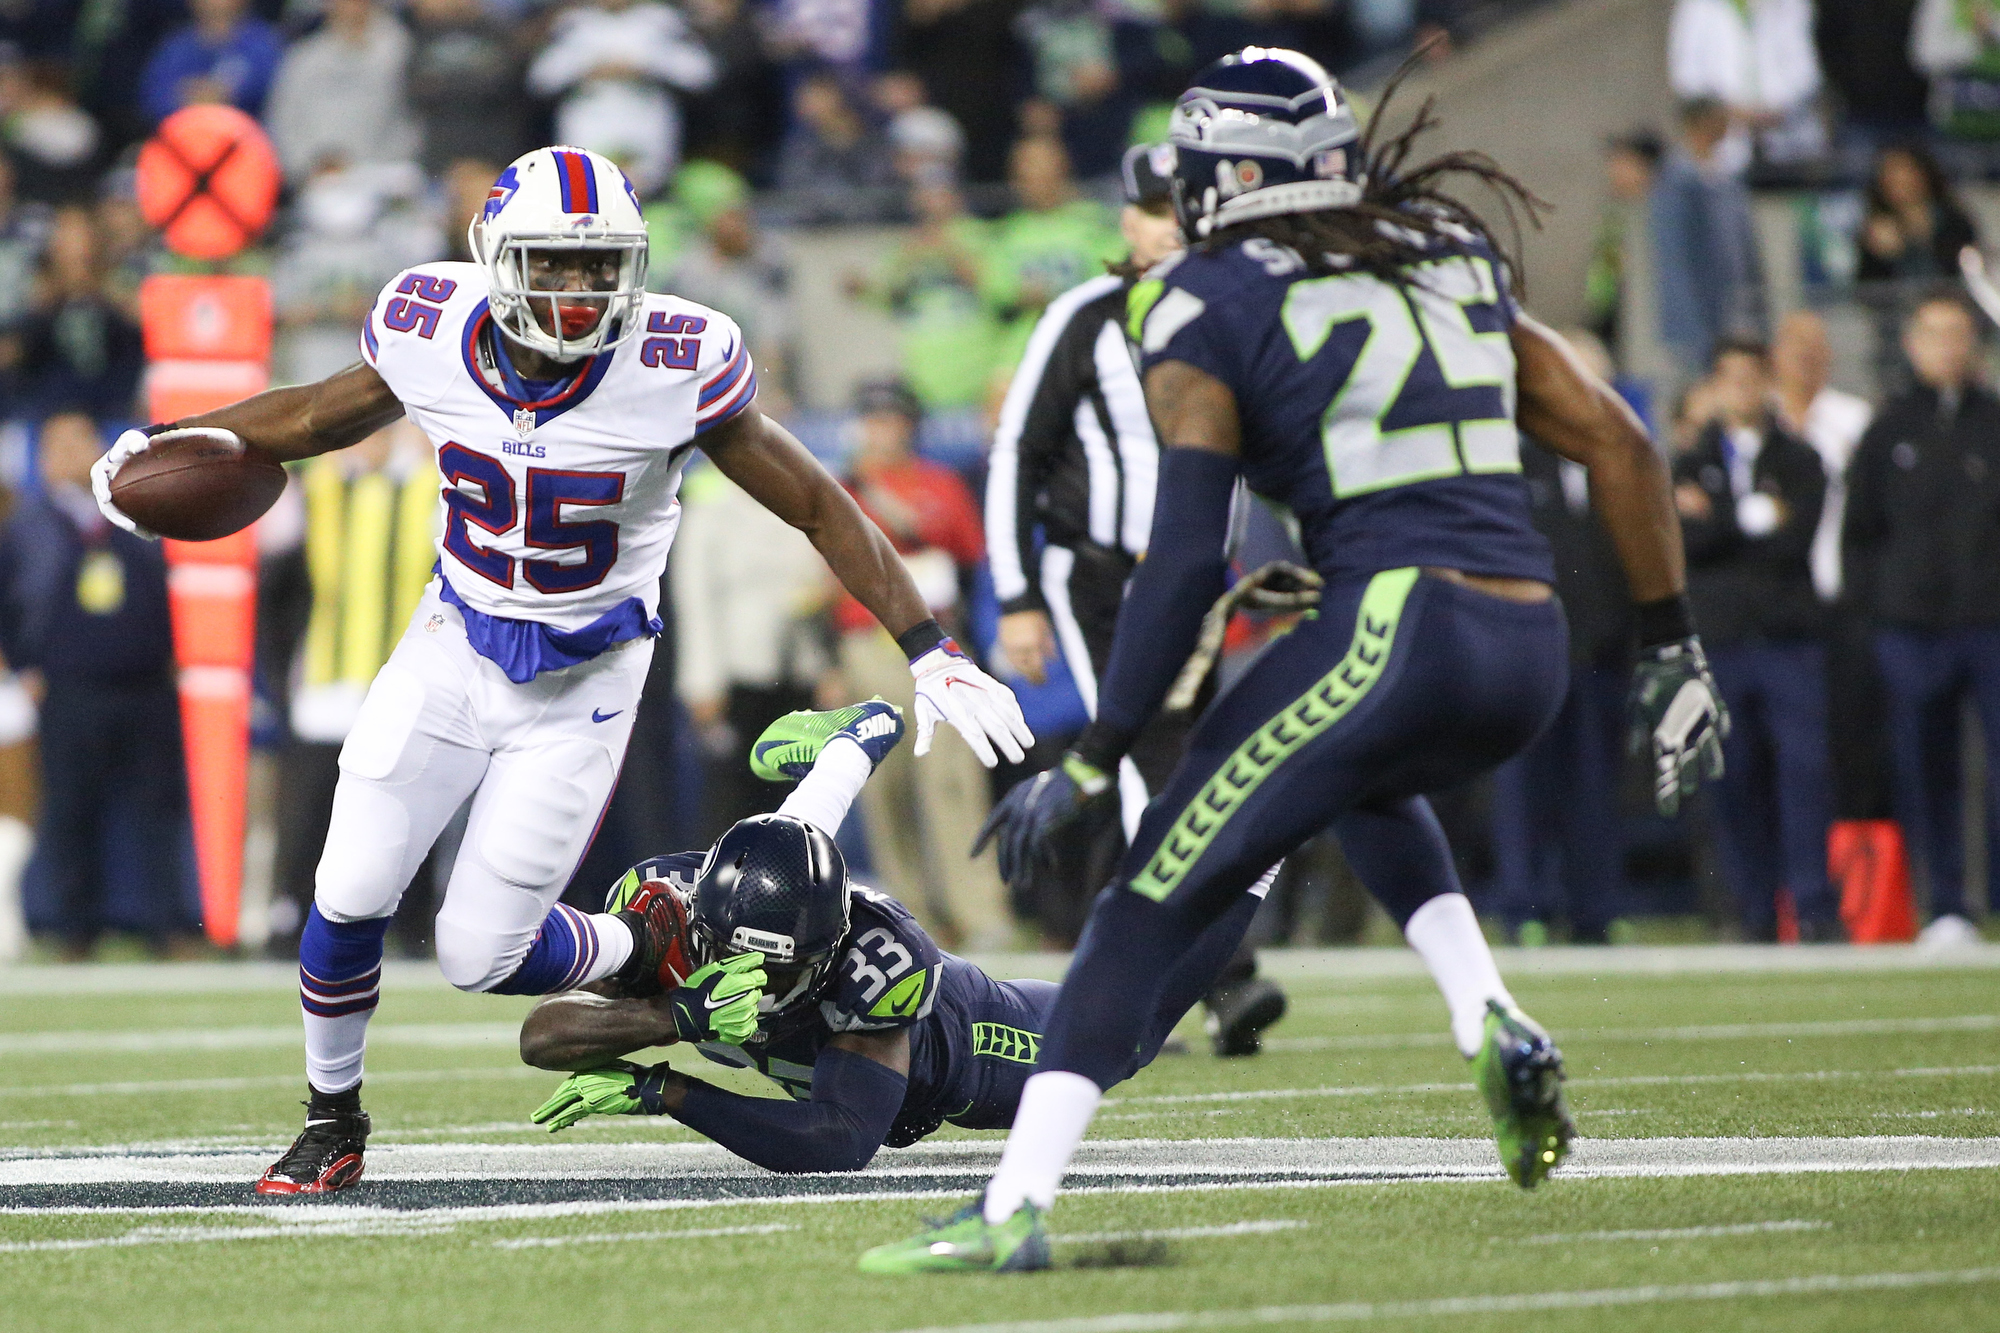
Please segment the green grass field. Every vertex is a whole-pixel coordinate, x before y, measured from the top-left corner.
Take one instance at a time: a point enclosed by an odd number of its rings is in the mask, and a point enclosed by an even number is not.
[[[879,1279],[854,1272],[854,1255],[972,1194],[1000,1137],[948,1130],[910,1152],[885,1151],[861,1177],[782,1178],[728,1163],[670,1120],[593,1120],[553,1141],[525,1119],[557,1080],[517,1064],[512,1035],[526,1001],[459,995],[422,970],[391,971],[374,1027],[366,1098],[377,1125],[365,1184],[330,1203],[257,1206],[247,1184],[297,1127],[301,1089],[296,999],[283,969],[205,966],[0,972],[0,1327],[25,1332],[94,1323],[146,1329],[400,1331],[710,1327],[731,1333],[990,1328],[1046,1333],[1366,1323],[1413,1329],[1964,1329],[2000,1329],[2000,948],[1937,966],[1905,953],[1725,950],[1554,951],[1504,961],[1518,996],[1564,1046],[1581,1135],[1573,1172],[1528,1195],[1503,1182],[1433,987],[1388,950],[1274,957],[1294,1005],[1261,1058],[1223,1063],[1202,1053],[1166,1058],[1112,1096],[1081,1163],[1088,1174],[1054,1214],[1059,1272],[1024,1277]]]

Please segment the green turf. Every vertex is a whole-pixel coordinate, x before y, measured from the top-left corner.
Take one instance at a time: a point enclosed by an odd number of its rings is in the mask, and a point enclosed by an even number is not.
[[[2000,1263],[2000,1171],[1958,1171],[1556,1181],[1531,1195],[1490,1182],[1069,1196],[1054,1214],[1057,1234],[1303,1221],[1305,1227],[1151,1245],[1058,1244],[1063,1271],[1030,1278],[867,1280],[851,1270],[859,1249],[911,1229],[924,1204],[756,1204],[455,1225],[432,1233],[210,1240],[0,1254],[0,1327],[33,1331],[96,1324],[187,1330],[465,1330],[708,1326],[746,1333],[918,1328],[1143,1312],[1227,1312],[1279,1307],[1972,1269]],[[1530,976],[1514,989],[1569,1054],[1572,1104],[1585,1137],[1871,1135],[2000,1136],[2000,972],[1907,970],[1856,973]],[[15,1150],[115,1144],[281,1144],[297,1127],[296,999],[274,989],[227,994],[0,994],[0,1144]],[[1416,978],[1326,979],[1292,983],[1294,1010],[1261,1058],[1225,1063],[1198,1053],[1163,1059],[1106,1104],[1093,1138],[1484,1136],[1487,1131],[1432,986]],[[366,1094],[382,1143],[529,1142],[542,1136],[525,1118],[558,1080],[517,1065],[510,1033],[527,1001],[388,986]],[[1449,1314],[1377,1309],[1371,1322],[1411,1329],[2000,1329],[2000,1282],[1512,1313],[1479,1306]],[[144,1227],[257,1228],[259,1218],[225,1214],[0,1216],[0,1245],[123,1236]],[[508,1248],[495,1242],[755,1226],[793,1227],[778,1233]],[[570,1136],[589,1142],[692,1140],[670,1122],[588,1121]],[[1590,1233],[1713,1227],[1762,1222],[1802,1223],[1798,1229],[1707,1237],[1600,1239]]]

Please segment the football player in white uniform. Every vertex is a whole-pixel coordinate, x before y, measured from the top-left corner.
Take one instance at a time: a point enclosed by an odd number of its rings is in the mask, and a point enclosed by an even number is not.
[[[362,361],[314,385],[276,389],[186,421],[125,433],[97,466],[97,500],[111,522],[140,531],[110,500],[110,483],[123,463],[172,429],[227,433],[283,461],[347,447],[406,413],[436,445],[444,509],[438,571],[391,658],[374,680],[340,758],[341,775],[300,952],[309,1093],[306,1130],[257,1185],[265,1193],[326,1193],[358,1180],[369,1122],[359,1100],[366,1023],[376,1004],[384,930],[406,886],[452,814],[471,797],[470,820],[435,927],[439,968],[461,990],[540,995],[602,980],[655,989],[668,924],[641,910],[589,916],[556,902],[590,841],[618,774],[653,648],[659,582],[679,517],[678,480],[697,446],[740,487],[809,537],[841,582],[899,639],[916,680],[919,755],[938,721],[950,722],[989,766],[1033,743],[1012,693],[969,661],[935,622],[890,543],[793,436],[757,411],[755,371],[738,327],[722,312],[645,290],[648,236],[631,184],[608,158],[559,145],[525,154],[501,174],[469,236],[475,262],[421,264],[383,290],[361,332]]]

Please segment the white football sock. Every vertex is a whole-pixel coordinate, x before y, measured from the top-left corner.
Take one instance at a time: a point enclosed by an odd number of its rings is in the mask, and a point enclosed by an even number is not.
[[[801,819],[831,836],[836,835],[851,806],[872,774],[872,765],[858,743],[846,736],[836,736],[825,745],[811,770],[782,804],[778,813]]]
[[[370,1009],[330,1018],[304,1012],[308,1079],[313,1088],[323,1093],[339,1093],[354,1087],[362,1081],[366,1026],[374,1010]]]
[[[1025,1084],[1016,1117],[1005,1146],[999,1167],[986,1189],[983,1208],[986,1222],[997,1225],[1017,1211],[1024,1200],[1044,1209],[1052,1206],[1065,1172],[1080,1145],[1103,1095],[1092,1079],[1068,1071],[1048,1071],[1033,1075]]]
[[[611,914],[577,914],[596,936],[597,956],[573,984],[581,985],[596,981],[613,974],[628,961],[635,946],[635,941],[630,927]]]
[[[1414,912],[1405,928],[1406,939],[1425,961],[1449,1008],[1454,1039],[1463,1056],[1473,1058],[1482,1046],[1488,999],[1496,1000],[1509,1007],[1513,1004],[1466,895],[1449,892],[1430,899]]]

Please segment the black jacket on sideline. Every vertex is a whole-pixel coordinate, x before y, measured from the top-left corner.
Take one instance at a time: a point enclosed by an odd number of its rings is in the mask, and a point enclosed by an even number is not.
[[[134,537],[100,520],[83,532],[70,515],[39,491],[23,498],[0,529],[0,649],[15,670],[42,670],[52,690],[81,686],[151,683],[172,680],[174,658],[164,560],[160,544]],[[86,559],[108,555],[114,563],[94,580],[105,599],[102,605],[87,609],[80,596]]]
[[[1843,542],[1848,594],[1879,623],[1936,631],[2000,623],[2000,399],[1983,389],[1972,388],[1948,411],[1935,390],[1919,386],[1889,401],[1866,432],[1849,465]]]
[[[1762,448],[1752,470],[1753,489],[1774,496],[1781,504],[1781,524],[1760,538],[1747,535],[1738,524],[1736,503],[1725,460],[1721,425],[1711,422],[1690,451],[1674,462],[1675,485],[1694,484],[1708,495],[1710,512],[1706,519],[1681,518],[1688,565],[1689,594],[1698,628],[1706,644],[1723,645],[1754,639],[1787,639],[1817,635],[1823,629],[1823,612],[1812,582],[1809,554],[1824,502],[1828,479],[1817,451],[1767,417]]]

